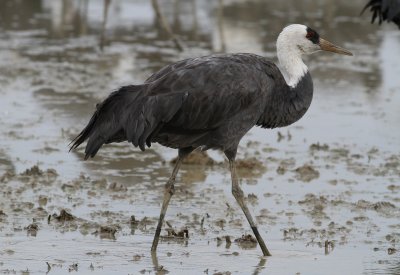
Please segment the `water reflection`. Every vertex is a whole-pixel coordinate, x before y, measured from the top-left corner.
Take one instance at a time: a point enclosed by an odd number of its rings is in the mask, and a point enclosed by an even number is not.
[[[172,38],[173,44],[164,44],[163,47],[181,48],[180,39],[189,49],[198,44],[201,48],[210,49],[214,52],[253,52],[263,54],[271,57],[275,57],[275,40],[282,27],[289,23],[300,22],[317,28],[322,35],[339,44],[350,44],[356,47],[355,52],[358,53],[360,44],[376,45],[380,42],[369,34],[377,28],[358,16],[363,1],[339,1],[327,0],[316,3],[308,1],[229,1],[160,1],[116,1],[104,0],[101,4],[99,1],[79,0],[42,1],[38,0],[26,1],[18,1],[6,0],[0,12],[0,27],[6,30],[26,30],[38,28],[46,29],[50,38],[81,37],[94,34],[99,37],[99,45],[102,49],[105,43],[126,42],[127,39],[142,43],[147,46]],[[362,81],[373,90],[379,85],[381,77],[378,65],[368,64],[372,71],[354,76],[362,77]],[[152,61],[161,59],[158,53],[138,50],[138,57]],[[311,68],[324,59],[324,55],[313,57],[310,63]],[[356,70],[366,65],[362,60],[353,62]],[[348,72],[341,70],[335,74],[335,78],[344,78]],[[315,75],[323,78],[329,73],[319,69]],[[173,60],[166,60],[158,66],[151,67],[152,71]]]
[[[104,6],[103,15],[102,26],[100,36],[100,40],[99,45],[100,43],[100,49],[103,50],[105,42],[105,34],[107,21],[109,8],[111,1],[112,0],[104,0]]]
[[[261,272],[265,269],[267,261],[267,258],[266,257],[262,257],[261,256],[260,261],[256,267],[253,273],[251,274],[256,275],[261,274]]]
[[[163,29],[168,36],[174,43],[177,50],[181,51],[184,49],[183,48],[180,41],[179,40],[175,35],[168,21],[164,16],[159,5],[158,0],[151,0],[152,6],[154,10],[155,16],[155,21],[157,26],[161,29]]]
[[[40,14],[43,10],[43,4],[41,0],[24,1],[2,0],[2,6],[0,10],[0,25],[3,30],[19,30],[30,29],[34,26],[38,24],[38,22],[33,15]]]

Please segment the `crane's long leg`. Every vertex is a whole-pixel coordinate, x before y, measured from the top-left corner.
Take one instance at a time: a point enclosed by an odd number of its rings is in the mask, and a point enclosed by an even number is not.
[[[181,165],[183,158],[189,154],[193,149],[191,148],[189,149],[180,149],[179,152],[177,161],[174,168],[171,176],[165,185],[164,197],[163,201],[160,215],[158,223],[153,241],[151,249],[152,253],[156,251],[163,222],[169,203],[170,200],[175,191],[174,188],[175,179]]]
[[[230,158],[229,160],[232,182],[232,193],[238,203],[243,211],[247,219],[256,238],[265,257],[266,256],[271,256],[271,255],[264,242],[257,228],[256,224],[255,224],[247,206],[244,201],[244,197],[242,189],[240,188],[236,172],[236,167],[235,160]]]

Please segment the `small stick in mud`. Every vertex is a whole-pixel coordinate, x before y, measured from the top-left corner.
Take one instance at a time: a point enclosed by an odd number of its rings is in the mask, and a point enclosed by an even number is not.
[[[232,243],[231,239],[229,235],[226,235],[225,238],[226,244],[225,248],[228,249],[229,249]]]
[[[325,243],[324,248],[325,246],[325,255],[328,255],[332,250],[333,252],[334,247],[334,243],[335,242],[326,240]]]

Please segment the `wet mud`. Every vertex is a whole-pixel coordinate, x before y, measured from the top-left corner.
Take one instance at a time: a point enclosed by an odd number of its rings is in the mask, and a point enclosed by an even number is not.
[[[0,193],[0,274],[322,274],[373,274],[399,274],[400,206],[399,104],[400,100],[399,63],[400,32],[390,25],[380,27],[369,24],[369,17],[358,17],[364,1],[322,1],[317,3],[304,1],[159,1],[159,7],[174,33],[166,32],[149,1],[110,1],[105,21],[103,1],[5,1],[0,13]],[[263,257],[245,217],[231,194],[231,182],[228,164],[222,153],[213,151],[195,151],[182,165],[162,230],[158,254],[150,254],[150,248],[158,219],[166,182],[171,173],[177,152],[155,144],[143,153],[126,143],[106,145],[93,160],[83,161],[83,149],[68,153],[68,144],[86,123],[98,103],[114,89],[125,84],[140,83],[156,70],[169,63],[188,57],[220,52],[255,52],[276,61],[275,44],[276,35],[289,21],[312,25],[324,37],[355,52],[355,58],[349,59],[321,53],[305,58],[315,84],[314,102],[303,119],[288,128],[272,130],[253,128],[239,146],[237,169],[248,206],[272,255],[268,258]],[[176,38],[184,51],[176,49]]]

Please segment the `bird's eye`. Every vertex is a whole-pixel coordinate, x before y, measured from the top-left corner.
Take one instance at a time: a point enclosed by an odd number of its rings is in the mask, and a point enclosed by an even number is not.
[[[313,31],[308,31],[306,37],[307,38],[309,39],[314,37],[315,36],[315,32]]]
[[[312,42],[312,43],[317,44],[319,43],[319,34],[315,31],[312,29],[308,27],[307,30],[306,38]]]

